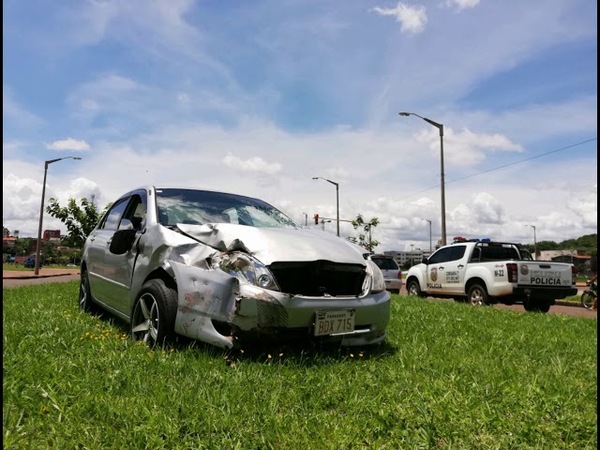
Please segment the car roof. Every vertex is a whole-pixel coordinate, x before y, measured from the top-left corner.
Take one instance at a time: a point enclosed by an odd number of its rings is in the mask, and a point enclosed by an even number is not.
[[[256,200],[264,201],[269,202],[264,199],[234,192],[218,190],[206,188],[185,186],[169,185],[142,185],[121,194],[118,198],[125,197],[135,192],[140,190],[155,191],[159,191],[163,189],[177,189],[182,190],[201,191],[210,192],[218,194],[234,195],[234,196]]]

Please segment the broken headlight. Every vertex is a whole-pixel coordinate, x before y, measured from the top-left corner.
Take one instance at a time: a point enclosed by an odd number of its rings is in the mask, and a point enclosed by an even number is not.
[[[280,291],[279,287],[271,271],[262,263],[253,257],[245,253],[239,252],[222,254],[219,263],[219,268],[230,275],[236,277],[240,282],[254,285],[266,289]]]

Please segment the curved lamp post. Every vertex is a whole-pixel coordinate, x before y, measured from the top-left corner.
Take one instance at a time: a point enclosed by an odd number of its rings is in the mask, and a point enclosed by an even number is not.
[[[404,116],[408,116],[412,115],[418,117],[439,129],[440,141],[440,153],[441,175],[441,233],[442,245],[446,245],[447,242],[446,237],[446,228],[445,193],[445,185],[444,162],[443,137],[444,133],[444,128],[443,124],[441,124],[427,118],[411,112],[399,112],[399,115]]]
[[[537,248],[536,231],[536,226],[532,225],[526,225],[533,228],[534,236],[534,259],[537,260]]]
[[[431,255],[432,249],[432,221],[428,219],[421,219],[427,221],[429,224],[429,249]]]
[[[40,265],[40,260],[41,240],[43,219],[44,205],[45,191],[48,166],[53,163],[61,160],[68,159],[81,160],[81,157],[67,156],[65,157],[59,158],[45,161],[43,185],[40,212],[38,232],[36,247],[34,275],[39,275]]]
[[[339,207],[339,185],[338,183],[322,177],[313,177],[312,180],[320,179],[324,180],[336,186],[336,208],[337,214],[336,218],[337,226],[337,235],[339,238],[340,234],[340,228]]]

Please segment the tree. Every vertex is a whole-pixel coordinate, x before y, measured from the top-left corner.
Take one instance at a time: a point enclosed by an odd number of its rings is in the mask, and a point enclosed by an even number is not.
[[[98,212],[96,205],[85,198],[79,199],[80,207],[74,198],[70,198],[66,207],[61,207],[56,199],[50,198],[50,203],[46,210],[51,216],[58,219],[66,225],[68,232],[67,237],[63,240],[64,244],[73,247],[82,247],[86,239],[98,222],[102,214]]]
[[[372,239],[372,228],[377,226],[379,223],[379,218],[372,218],[369,222],[365,222],[365,221],[360,213],[351,223],[355,230],[360,228],[361,230],[358,237],[348,237],[348,240],[359,245],[364,248],[371,252],[379,245],[379,241]]]

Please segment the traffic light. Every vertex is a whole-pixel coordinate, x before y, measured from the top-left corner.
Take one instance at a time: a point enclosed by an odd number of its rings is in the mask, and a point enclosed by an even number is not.
[[[319,214],[317,213],[314,214],[315,225],[318,225],[319,221]]]

